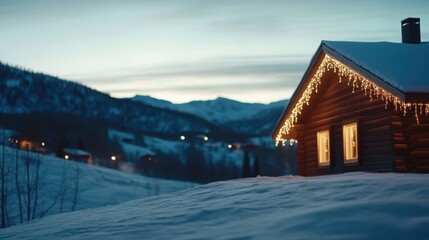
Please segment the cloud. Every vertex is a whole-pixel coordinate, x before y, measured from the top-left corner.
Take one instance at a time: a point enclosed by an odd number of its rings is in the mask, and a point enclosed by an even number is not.
[[[94,76],[83,76],[72,78],[90,86],[118,97],[128,97],[138,94],[144,94],[161,97],[174,101],[176,99],[188,100],[214,98],[218,96],[223,96],[238,99],[239,95],[242,101],[246,101],[246,96],[256,101],[266,95],[265,102],[288,98],[298,84],[308,64],[307,56],[295,55],[255,55],[251,56],[236,56],[206,59],[201,61],[163,65],[151,68],[142,68],[124,69],[119,72],[112,72],[104,73],[104,77],[99,73],[94,73]]]
[[[302,60],[309,57],[295,55],[289,56],[279,56],[259,56],[239,57],[217,58],[194,62],[182,63],[165,65],[149,68],[138,68],[118,70],[114,72],[102,72],[94,73],[89,76],[81,75],[69,75],[68,78],[75,79],[89,84],[94,83],[94,84],[102,82],[105,83],[128,82],[140,82],[148,80],[177,78],[175,79],[192,78],[232,77],[242,77],[246,76],[259,77],[263,78],[269,76],[277,76],[281,75],[302,73],[308,65],[308,61]]]

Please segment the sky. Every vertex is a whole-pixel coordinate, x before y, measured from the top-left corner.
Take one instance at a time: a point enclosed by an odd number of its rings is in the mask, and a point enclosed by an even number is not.
[[[349,1],[330,0],[318,1],[274,0],[155,0],[68,0],[0,0],[0,61],[78,82],[116,97],[131,97],[137,94],[146,95],[179,103],[195,100],[205,100],[224,97],[246,102],[267,103],[288,98],[293,94],[321,40],[356,41],[382,41],[401,42],[400,21],[408,17],[420,17],[422,41],[429,41],[429,0],[371,0]]]

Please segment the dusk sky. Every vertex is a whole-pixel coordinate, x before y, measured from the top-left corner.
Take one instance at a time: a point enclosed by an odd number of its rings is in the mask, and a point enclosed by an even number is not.
[[[0,0],[0,61],[57,76],[61,78],[78,82],[116,97],[131,97],[137,94],[148,95],[178,103],[187,101],[213,99],[220,96],[246,102],[261,102],[266,103],[290,97],[305,71],[313,54],[322,40],[361,41],[401,41],[400,20],[409,17],[421,17],[421,41],[429,41],[429,0],[384,0],[339,1],[329,0],[319,1],[259,0],[221,0],[217,1],[189,0],[166,1],[110,0]]]

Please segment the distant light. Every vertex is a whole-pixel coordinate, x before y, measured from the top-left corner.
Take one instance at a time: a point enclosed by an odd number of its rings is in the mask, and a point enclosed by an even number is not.
[[[180,138],[182,141],[186,139],[184,135],[180,136]]]
[[[229,149],[233,148],[232,147],[231,143],[230,145],[229,143],[227,147],[229,148],[227,149]]]
[[[111,156],[111,160],[114,161],[116,161],[116,156]]]
[[[208,139],[208,136],[204,136],[203,140],[204,138],[204,141],[208,141],[209,137]]]
[[[42,142],[41,145],[44,146],[45,146],[45,142]]]
[[[66,160],[70,158],[68,157],[70,156],[66,155],[64,157]]]
[[[15,140],[15,143],[18,143],[18,140]]]

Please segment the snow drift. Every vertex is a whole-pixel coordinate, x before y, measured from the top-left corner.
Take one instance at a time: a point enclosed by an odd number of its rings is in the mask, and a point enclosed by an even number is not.
[[[179,239],[355,239],[422,239],[429,235],[429,175],[399,174],[350,173],[340,175],[305,178],[301,177],[255,178],[213,183],[196,187],[178,192],[132,201],[115,206],[87,210],[56,215],[6,229],[0,231],[0,239]]]

